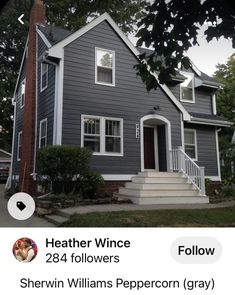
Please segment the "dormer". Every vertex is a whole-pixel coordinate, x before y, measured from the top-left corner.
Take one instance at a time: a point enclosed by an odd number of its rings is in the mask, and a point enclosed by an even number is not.
[[[188,72],[181,72],[183,71],[179,72],[186,77],[185,81],[180,84],[180,101],[188,103],[195,103],[195,77],[194,73]]]

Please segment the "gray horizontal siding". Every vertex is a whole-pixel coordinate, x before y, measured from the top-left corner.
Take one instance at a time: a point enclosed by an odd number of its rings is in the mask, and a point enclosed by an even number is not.
[[[206,91],[198,90],[196,87],[195,90],[195,103],[191,103],[183,102],[181,100],[181,103],[185,108],[188,112],[202,113],[205,114],[213,114],[212,101],[212,94],[210,91]],[[170,87],[171,90],[180,102],[180,85],[176,85],[178,86]]]
[[[173,148],[181,144],[180,121],[180,115],[178,110],[161,89],[147,93],[145,87],[142,82],[137,76],[133,67],[137,62],[135,57],[107,23],[103,22],[81,37],[65,47],[64,87],[63,108],[62,144],[69,144],[80,145],[81,141],[81,114],[123,118],[124,134],[124,157],[104,156],[92,156],[92,167],[101,173],[108,174],[133,174],[140,171],[140,139],[136,139],[136,134],[135,125],[140,122],[140,118],[152,112],[154,106],[159,105],[161,109],[156,113],[165,117],[172,122],[172,140]],[[115,51],[116,69],[115,87],[99,85],[95,84],[95,47],[98,47]]]
[[[18,134],[23,128],[23,121],[24,107],[22,108],[20,107],[21,97],[21,92],[22,82],[25,78],[26,72],[26,61],[25,59],[22,68],[21,74],[20,74],[18,86],[16,92],[16,114],[14,119],[15,121],[15,136],[14,140],[13,159],[13,175],[19,175],[20,163],[21,162],[17,161],[17,156],[18,138]]]
[[[40,36],[38,34],[38,57],[42,56],[48,48]]]
[[[205,126],[193,124],[185,124],[185,128],[189,128],[196,129],[197,133],[197,139],[198,159],[197,164],[200,166],[204,166],[205,168],[205,175],[210,176],[218,176],[217,154],[216,151],[215,127],[211,126]]]
[[[55,66],[51,65],[48,65],[48,87],[44,90],[41,93],[41,63],[42,61],[41,56],[42,54],[47,48],[41,37],[38,37],[38,54],[39,58],[38,63],[38,118],[37,123],[38,121],[37,136],[37,147],[39,143],[39,135],[40,121],[47,118],[47,144],[52,146],[53,142],[53,135],[54,115],[54,111],[55,89]]]

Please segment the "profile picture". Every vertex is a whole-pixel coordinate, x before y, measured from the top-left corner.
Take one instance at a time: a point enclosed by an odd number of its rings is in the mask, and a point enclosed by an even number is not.
[[[23,238],[21,238],[16,241],[13,246],[13,254],[18,261],[23,263],[27,263],[30,262],[35,259],[36,256],[38,251],[38,248],[36,244],[32,239],[25,237]]]

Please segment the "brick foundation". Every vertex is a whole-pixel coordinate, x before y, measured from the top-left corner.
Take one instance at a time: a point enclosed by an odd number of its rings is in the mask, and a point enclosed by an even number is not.
[[[207,195],[213,195],[215,190],[220,190],[222,185],[222,182],[220,181],[213,181],[209,182],[206,186],[206,191]]]
[[[118,192],[119,187],[124,187],[124,186],[127,181],[105,181],[105,184],[101,186],[100,186],[98,191],[104,193],[104,192],[107,193],[111,194],[115,192]]]

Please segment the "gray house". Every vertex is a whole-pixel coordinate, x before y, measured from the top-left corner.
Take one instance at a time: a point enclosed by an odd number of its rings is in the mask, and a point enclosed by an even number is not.
[[[204,178],[209,178],[214,181],[221,181],[219,161],[218,130],[231,124],[216,114],[216,91],[221,85],[213,79],[202,72],[193,64],[190,70],[181,73],[168,85],[159,85],[158,89],[149,93],[133,68],[138,61],[138,55],[145,49],[135,48],[106,12],[75,33],[56,27],[47,25],[35,18],[30,22],[36,27],[35,40],[29,34],[14,95],[15,115],[11,177],[12,182],[20,181],[21,175],[33,181],[37,172],[36,157],[37,150],[47,145],[75,145],[92,148],[93,154],[91,164],[93,169],[102,174],[109,189],[114,191],[119,188],[117,196],[130,198],[134,202],[143,204],[164,203],[204,203],[209,201],[205,195]],[[36,40],[36,62],[29,58],[34,53],[30,44]],[[26,141],[31,138],[31,151]],[[32,87],[35,91],[32,96],[29,92]],[[35,71],[35,81],[31,77]],[[157,80],[157,73],[152,73]],[[32,120],[27,125],[30,115]],[[32,153],[31,159],[26,158]]]

